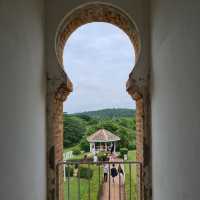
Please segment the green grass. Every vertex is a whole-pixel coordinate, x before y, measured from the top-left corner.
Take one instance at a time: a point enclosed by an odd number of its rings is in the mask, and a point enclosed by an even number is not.
[[[70,195],[69,194],[70,198],[69,199],[78,199],[78,185],[77,178],[75,177],[70,177],[69,193]],[[88,184],[86,179],[80,179],[80,192],[81,198],[85,192],[88,191]],[[67,181],[64,184],[64,199],[67,200],[68,200],[68,186]]]
[[[90,155],[91,157],[92,153],[87,153],[81,152],[81,154],[77,155],[73,155],[73,157],[69,160],[79,160],[83,159],[85,154],[89,157]],[[72,147],[66,148],[63,149],[64,154],[65,153],[71,151],[73,151],[73,149],[79,148],[79,144],[77,145]]]
[[[129,200],[131,196],[131,199],[135,199],[135,200],[137,199],[136,182],[136,166],[132,164],[131,166],[131,170],[130,172],[129,165],[125,164],[125,177],[126,175],[125,180],[126,178],[125,183],[126,198],[127,197],[126,199]],[[132,150],[134,151],[129,151],[128,154],[128,160],[131,161],[135,161],[136,159],[136,151]],[[131,184],[131,189],[130,186],[130,182]],[[131,181],[130,179],[131,177]]]
[[[136,184],[136,167],[135,165],[131,165],[131,175],[129,169],[129,165],[125,164],[125,174],[126,178],[125,183],[126,199],[129,200],[130,198],[130,177],[131,177],[131,199],[137,199]],[[98,166],[94,165],[89,166],[93,169],[93,176],[91,180],[90,181],[90,189],[91,199],[93,200],[97,200],[99,189],[99,179],[98,174],[99,174],[98,170]],[[78,184],[77,177],[70,177],[70,200],[74,200],[78,199]],[[80,194],[81,200],[88,200],[89,183],[88,180],[84,179],[80,179]],[[135,161],[136,159],[136,152],[137,151],[133,150],[128,152],[128,160],[131,161]],[[65,182],[64,185],[64,199],[67,200],[68,193],[67,182]],[[72,160],[79,160],[83,158],[85,154],[81,153],[80,155],[74,156],[73,156]],[[103,177],[102,167],[101,165],[101,176],[100,174],[101,180],[100,180],[101,182]],[[72,148],[65,149],[65,152],[72,150],[73,146]],[[89,152],[88,157],[90,154]]]
[[[73,151],[73,149],[81,147],[79,145],[79,144],[76,145],[72,147],[66,148],[63,149],[64,153],[65,152]]]
[[[88,200],[89,188],[89,183],[90,185],[90,196],[92,200],[96,200],[98,199],[99,185],[99,171],[98,166],[94,165],[90,165],[91,169],[93,169],[93,177],[89,180],[84,179],[80,179],[80,194],[81,200]],[[70,177],[70,200],[74,200],[78,199],[78,181],[77,177]],[[67,200],[68,200],[67,195],[68,197],[68,189],[67,180],[64,184],[64,199]],[[102,166],[100,169],[100,182],[102,181],[103,175],[102,170]],[[88,166],[87,164],[86,166]]]
[[[137,160],[136,159],[136,151],[134,150],[130,150],[128,153],[128,160],[133,161]]]

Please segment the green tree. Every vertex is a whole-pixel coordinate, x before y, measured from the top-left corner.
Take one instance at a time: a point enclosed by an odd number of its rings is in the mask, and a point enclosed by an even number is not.
[[[127,129],[123,127],[120,127],[116,132],[116,133],[120,138],[119,144],[119,148],[128,148],[129,143],[130,141],[129,142],[129,137]]]
[[[70,116],[64,115],[64,142],[63,140],[64,146],[65,148],[70,147],[80,142],[81,138],[84,136],[86,128],[86,124],[79,118],[74,116]]]
[[[84,137],[81,139],[80,146],[81,150],[86,151],[84,152],[89,152],[90,150],[90,146],[88,141],[87,141],[86,137]]]

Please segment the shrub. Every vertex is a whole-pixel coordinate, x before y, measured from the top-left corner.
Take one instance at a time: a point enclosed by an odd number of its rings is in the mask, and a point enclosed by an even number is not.
[[[105,152],[100,152],[97,154],[98,160],[99,161],[105,161],[107,157],[107,153]]]
[[[80,178],[91,179],[93,175],[93,170],[87,167],[80,166],[82,167],[79,168],[78,175],[78,177],[80,173]]]
[[[87,138],[83,138],[80,143],[81,150],[86,151],[84,152],[89,152],[90,150],[90,146],[87,140],[85,139]]]
[[[74,150],[73,148],[73,155],[80,155],[81,153],[80,149],[79,148],[75,148]]]
[[[78,169],[79,165],[79,164],[76,163],[74,166],[75,169]]]
[[[69,176],[73,176],[74,169],[73,168],[73,167],[68,166],[66,167],[65,168],[65,175],[67,178],[69,174]]]
[[[128,149],[126,148],[120,148],[120,157],[123,158],[125,154],[128,154]]]
[[[133,143],[131,143],[128,145],[128,149],[131,150],[135,150],[136,148],[135,144]]]

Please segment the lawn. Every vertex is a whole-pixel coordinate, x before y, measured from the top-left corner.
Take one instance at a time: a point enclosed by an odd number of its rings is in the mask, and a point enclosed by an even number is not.
[[[80,160],[84,158],[84,155],[87,155],[88,159],[90,156],[91,158],[93,154],[89,152],[85,153],[82,151],[81,154],[77,155],[73,155],[73,157],[69,159],[72,160]],[[75,149],[80,148],[79,145],[74,146],[69,148],[65,148],[64,147],[63,152],[66,153],[70,151],[73,151]]]
[[[93,169],[93,176],[90,180],[84,179],[80,179],[80,199],[83,200],[88,200],[89,198],[89,184],[90,186],[90,199],[95,200],[99,199],[98,198],[99,186],[99,167],[95,165],[91,165],[90,168]],[[70,177],[70,182],[69,193],[70,197],[69,199],[72,200],[78,199],[78,178],[76,177]],[[68,186],[67,181],[64,184],[64,199],[67,200],[68,200]],[[103,175],[102,170],[102,166],[100,169],[100,182],[102,181]]]
[[[83,200],[87,200],[90,198],[88,197],[89,191],[89,185],[90,183],[90,188],[91,200],[96,200],[98,199],[99,185],[99,171],[98,166],[94,165],[89,166],[93,169],[93,177],[92,177],[89,182],[87,179],[80,179],[80,199]],[[132,164],[131,167],[131,172],[128,164],[125,164],[125,183],[126,199],[129,200],[131,196],[131,199],[136,200],[137,198],[136,174],[136,166]],[[69,187],[70,193],[70,200],[73,200],[78,199],[78,181],[77,177],[70,177],[70,189]],[[128,160],[131,161],[135,161],[136,159],[136,153],[134,150],[128,152]],[[68,200],[68,189],[67,180],[64,184],[64,200]],[[83,158],[84,157],[84,153],[80,153],[82,154],[73,157],[72,160],[78,160]],[[101,173],[100,178],[100,182],[102,181],[103,175],[102,171],[102,167],[101,165],[100,171]],[[69,149],[65,149],[65,152],[69,151]],[[130,181],[131,183],[131,189],[130,186]]]
[[[125,164],[125,180],[126,178],[125,183],[125,188],[127,200],[131,199],[135,200],[137,199],[137,195],[136,180],[136,165],[133,165],[133,163],[130,167],[128,164]],[[136,159],[136,152],[134,151],[129,151],[128,154],[128,160],[131,161],[135,161]]]

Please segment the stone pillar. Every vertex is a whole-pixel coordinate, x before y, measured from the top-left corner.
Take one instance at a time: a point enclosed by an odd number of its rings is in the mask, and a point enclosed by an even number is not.
[[[57,163],[63,160],[63,103],[69,94],[72,90],[72,85],[70,81],[65,76],[64,70],[63,72],[62,70],[58,76],[60,79],[56,78],[56,79],[53,78],[48,80],[47,108],[48,115],[47,128],[48,134],[47,143],[48,149],[47,153],[48,163],[47,162],[48,181],[47,185],[48,189],[47,195],[48,195],[47,200],[53,200],[57,199],[64,200],[64,169],[62,165],[58,167]],[[63,75],[65,77],[62,79]]]

